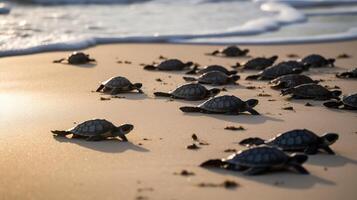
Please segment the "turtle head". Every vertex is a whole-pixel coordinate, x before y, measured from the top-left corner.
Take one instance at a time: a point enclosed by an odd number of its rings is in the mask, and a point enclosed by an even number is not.
[[[328,63],[332,66],[334,66],[335,60],[336,59],[331,58],[326,60],[328,61]]]
[[[251,51],[248,49],[244,49],[243,52],[245,54],[247,54]]]
[[[247,106],[251,108],[255,107],[259,102],[257,99],[250,99],[246,101]]]
[[[327,133],[322,136],[321,137],[322,142],[323,144],[328,146],[333,144],[334,143],[338,140],[339,136],[337,133]]]
[[[131,131],[133,130],[134,126],[130,124],[125,124],[123,125],[122,125],[118,127],[117,128],[116,130],[112,132],[113,136],[122,136],[127,134]]]
[[[209,90],[210,95],[211,97],[215,96],[221,92],[221,89],[215,88],[213,88]]]
[[[194,65],[195,64],[191,61],[189,61],[185,63],[185,66],[189,67]]]
[[[339,100],[340,99],[339,96],[343,93],[339,90],[333,90],[335,91],[331,91],[332,98]]]
[[[233,82],[235,82],[239,80],[240,78],[240,76],[238,75],[233,75],[230,77]]]
[[[279,56],[275,55],[269,58],[272,62],[274,62],[279,58],[277,57]]]

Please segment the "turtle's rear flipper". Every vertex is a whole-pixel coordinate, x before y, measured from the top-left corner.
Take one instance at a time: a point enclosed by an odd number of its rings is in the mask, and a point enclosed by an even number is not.
[[[151,65],[148,65],[144,66],[144,69],[147,70],[156,70],[157,68],[155,66]]]
[[[164,97],[171,97],[171,94],[163,92],[155,92],[154,94],[155,96]]]
[[[256,74],[258,75],[251,75],[246,77],[246,80],[256,80],[261,77],[259,76],[261,75]]]
[[[65,137],[67,135],[71,134],[71,132],[65,131],[55,130],[50,131],[52,132],[54,136]]]
[[[186,81],[196,81],[197,79],[193,77],[184,77],[182,78]]]
[[[243,146],[247,146],[260,145],[265,143],[266,142],[262,139],[257,137],[252,137],[250,138],[244,139],[238,143]]]
[[[104,87],[105,86],[101,84],[97,89],[96,92],[100,92]]]
[[[224,166],[226,163],[220,159],[212,159],[208,160],[200,164],[200,167],[211,168],[220,168],[224,167]]]
[[[185,107],[180,107],[180,110],[183,112],[201,112],[202,110],[202,109],[198,107],[194,107],[184,106]]]
[[[340,107],[343,103],[339,101],[328,101],[324,103],[323,104],[323,105],[329,108],[337,108],[335,109],[339,108],[339,105]]]
[[[62,59],[54,60],[53,63],[60,63],[65,60],[67,59],[63,58]]]

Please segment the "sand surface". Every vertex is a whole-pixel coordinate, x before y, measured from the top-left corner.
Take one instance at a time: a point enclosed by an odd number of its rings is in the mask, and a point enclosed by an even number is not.
[[[330,110],[321,106],[322,102],[298,100],[288,101],[276,91],[270,89],[264,81],[239,81],[240,86],[225,86],[229,90],[221,94],[234,94],[245,100],[251,98],[257,98],[260,102],[256,109],[263,115],[259,116],[244,115],[234,116],[183,114],[178,108],[184,105],[196,105],[201,102],[190,102],[153,97],[153,91],[168,91],[183,83],[182,72],[169,73],[144,71],[139,63],[150,63],[158,60],[159,55],[193,61],[203,65],[212,64],[233,65],[236,61],[243,62],[248,58],[226,58],[207,56],[203,54],[214,50],[217,46],[172,45],[150,44],[119,44],[99,46],[85,50],[98,60],[96,65],[75,66],[63,64],[53,64],[52,60],[66,56],[70,52],[60,52],[4,58],[0,58],[0,199],[167,199],[288,199],[355,199],[357,195],[356,185],[357,181],[357,115],[356,111]],[[307,128],[319,134],[326,132],[338,132],[341,138],[331,147],[337,152],[335,156],[323,154],[311,156],[305,166],[312,175],[305,176],[288,172],[276,173],[253,177],[247,177],[238,172],[229,172],[221,170],[207,170],[197,166],[206,159],[229,156],[223,151],[228,148],[245,149],[237,144],[243,138],[254,136],[269,138],[277,134],[295,128]],[[357,62],[357,41],[337,43],[275,46],[251,46],[251,55],[258,56],[278,54],[281,60],[286,59],[286,54],[293,53],[302,56],[314,52],[333,57],[341,53],[349,53],[353,58],[337,59],[336,68],[313,70],[307,73],[316,79],[324,79],[323,85],[333,86],[338,85],[344,93],[357,92],[357,82],[352,80],[337,80],[333,73],[355,67]],[[50,130],[71,128],[75,122],[80,122],[92,118],[105,118],[116,124],[131,123],[135,125],[135,129],[128,135],[130,142],[126,143],[116,140],[93,142],[53,137]],[[134,82],[143,82],[145,95],[135,94],[122,94],[127,98],[101,101],[99,97],[109,97],[92,91],[97,88],[99,82],[116,75],[126,76]],[[198,183],[221,183],[226,180],[236,181],[240,186],[235,189],[197,187]],[[186,146],[192,143],[191,136],[194,133],[210,144],[196,151],[187,150]],[[173,174],[184,169],[195,172],[195,176],[185,177]],[[227,125],[244,126],[246,131],[229,131],[224,129]],[[257,97],[262,91],[273,96],[269,97]],[[133,64],[118,64],[118,60],[128,60]],[[286,106],[293,106],[295,111],[281,110]],[[245,88],[252,85],[264,88],[251,90]],[[244,78],[253,72],[245,72],[240,74]],[[303,106],[309,101],[314,107]],[[155,81],[159,77],[163,82]]]

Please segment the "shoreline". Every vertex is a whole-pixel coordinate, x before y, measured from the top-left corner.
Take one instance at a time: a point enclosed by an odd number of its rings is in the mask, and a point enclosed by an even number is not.
[[[136,199],[140,197],[146,199],[235,199],[239,198],[260,199],[263,195],[266,200],[281,198],[298,199],[354,199],[357,194],[355,187],[357,176],[357,151],[355,147],[357,140],[356,111],[334,110],[324,108],[321,101],[303,100],[295,100],[289,101],[284,97],[279,96],[279,91],[271,90],[265,81],[247,81],[243,79],[254,72],[238,72],[242,77],[238,86],[225,86],[228,91],[221,94],[232,94],[244,99],[257,98],[259,103],[256,109],[262,116],[241,115],[237,116],[184,114],[178,108],[185,105],[197,105],[203,101],[193,102],[152,97],[154,91],[168,91],[185,82],[182,80],[183,72],[152,72],[143,70],[141,64],[159,60],[159,56],[197,62],[202,65],[219,64],[228,68],[237,62],[243,62],[250,58],[226,58],[203,55],[221,46],[209,45],[140,44],[105,44],[84,50],[99,62],[92,65],[77,66],[51,63],[56,59],[67,56],[70,52],[64,51],[0,58],[0,178],[0,199]],[[247,177],[238,172],[232,172],[220,170],[207,170],[197,166],[207,159],[229,156],[224,150],[230,148],[241,150],[245,148],[236,144],[242,139],[249,137],[271,138],[275,135],[296,128],[307,128],[320,135],[326,132],[338,132],[341,138],[331,147],[338,154],[333,156],[324,154],[310,156],[305,166],[312,174],[304,176],[290,172],[274,173],[253,177]],[[334,73],[356,67],[357,59],[357,40],[341,42],[312,44],[243,46],[250,49],[253,57],[279,55],[279,61],[287,59],[286,55],[292,53],[302,56],[312,53],[319,53],[328,57],[335,57],[343,53],[351,55],[349,59],[338,59],[335,68],[315,69],[305,73],[317,80],[321,79],[326,80],[320,84],[331,86],[339,86],[344,94],[357,91],[356,80],[335,79]],[[97,142],[91,142],[63,138],[57,139],[52,136],[50,130],[70,128],[76,123],[92,118],[105,118],[117,125],[127,123],[135,124],[134,130],[128,135],[129,143],[122,143],[114,140]],[[133,93],[120,95],[123,99],[112,98],[102,102],[99,97],[111,97],[94,92],[100,82],[116,75],[124,76],[133,82],[143,82],[144,95]],[[239,183],[239,187],[230,191],[221,187],[213,188],[204,188],[196,186],[201,183],[212,183],[219,184],[226,180],[231,180]],[[187,150],[186,146],[193,143],[191,137],[193,133],[210,144],[195,151]],[[233,125],[245,127],[245,131],[228,131],[223,128]],[[185,169],[196,174],[186,177],[173,174]],[[281,110],[284,106],[293,106],[295,111]],[[119,61],[131,61],[131,64],[117,63]],[[259,96],[260,93],[270,94],[270,97]],[[247,89],[246,86],[256,86],[258,89]],[[312,107],[303,106],[307,102],[312,103]],[[155,81],[159,77],[163,82]]]

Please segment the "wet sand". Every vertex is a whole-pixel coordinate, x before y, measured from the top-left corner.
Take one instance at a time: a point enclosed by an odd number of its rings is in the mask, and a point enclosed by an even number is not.
[[[357,179],[357,112],[351,111],[326,109],[320,101],[304,100],[296,100],[288,101],[286,97],[279,96],[279,91],[271,90],[264,81],[245,81],[244,77],[255,72],[243,72],[238,86],[225,86],[228,91],[220,94],[233,94],[245,100],[252,98],[260,99],[256,110],[263,114],[259,116],[244,115],[234,116],[192,114],[183,114],[178,107],[185,105],[197,105],[202,101],[190,102],[179,100],[170,101],[164,98],[154,98],[153,92],[170,90],[183,83],[182,76],[185,72],[156,72],[146,71],[138,64],[158,61],[160,55],[170,58],[179,58],[185,61],[193,61],[202,65],[219,64],[229,67],[237,62],[243,62],[249,58],[226,58],[203,55],[219,46],[143,44],[116,44],[100,46],[84,50],[99,61],[95,64],[79,66],[52,63],[53,60],[66,56],[69,52],[57,52],[4,58],[0,59],[0,199],[185,199],[303,199],[354,199],[357,195],[356,187]],[[240,173],[220,170],[209,170],[198,167],[200,163],[208,159],[229,156],[224,150],[230,148],[240,150],[245,148],[237,144],[241,139],[254,136],[269,138],[277,134],[296,128],[307,128],[319,134],[327,132],[338,132],[341,138],[332,147],[338,155],[333,156],[325,154],[311,156],[305,166],[312,175],[305,176],[288,172],[276,173],[253,177],[244,176]],[[339,86],[344,94],[357,91],[357,82],[353,80],[343,80],[335,78],[334,73],[357,66],[357,41],[335,43],[294,45],[248,46],[252,56],[264,56],[279,55],[279,61],[287,59],[286,55],[292,53],[302,56],[315,52],[332,58],[342,53],[350,54],[352,58],[338,59],[335,68],[327,68],[312,70],[306,73],[315,79],[323,79],[322,85]],[[54,138],[49,130],[70,128],[76,123],[93,118],[105,118],[116,124],[131,123],[136,127],[128,136],[129,142],[125,143],[118,140],[91,142],[76,139]],[[123,94],[124,98],[113,98],[102,102],[100,98],[109,96],[94,92],[100,82],[116,75],[126,76],[133,82],[142,82],[145,94]],[[229,179],[240,184],[236,189],[227,189],[220,187],[197,187],[201,183],[212,183],[219,184]],[[186,146],[193,143],[191,137],[193,133],[210,144],[195,150],[187,150]],[[173,174],[185,169],[194,172],[194,176],[182,176]],[[242,126],[247,130],[239,131],[225,130],[225,126]],[[263,89],[246,89],[246,86],[259,86]],[[119,60],[133,62],[130,64],[118,64]],[[287,106],[293,106],[294,111],[281,109]],[[269,97],[257,96],[263,92],[273,96]],[[303,106],[307,102],[312,103],[312,107]],[[155,81],[159,77],[163,82]]]

